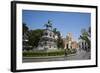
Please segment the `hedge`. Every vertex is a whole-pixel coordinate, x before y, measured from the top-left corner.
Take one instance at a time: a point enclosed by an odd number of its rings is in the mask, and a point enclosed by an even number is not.
[[[57,55],[61,56],[59,55],[64,55],[64,51],[60,51],[50,52],[45,52],[47,51],[43,52],[39,51],[35,52],[34,51],[32,52],[23,52],[23,56],[29,57],[27,56],[32,57],[45,56],[59,56]]]
[[[23,56],[26,57],[37,57],[50,56],[61,56],[65,55],[65,50],[59,50],[61,51],[56,50],[58,51],[31,51],[23,52]],[[75,51],[75,50],[66,50],[67,54],[77,53]]]

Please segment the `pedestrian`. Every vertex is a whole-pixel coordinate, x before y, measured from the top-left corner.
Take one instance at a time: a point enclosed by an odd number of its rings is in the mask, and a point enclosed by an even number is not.
[[[67,52],[65,48],[65,58],[67,56]]]

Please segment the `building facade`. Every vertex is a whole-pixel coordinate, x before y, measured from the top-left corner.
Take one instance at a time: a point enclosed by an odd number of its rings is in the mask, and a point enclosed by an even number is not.
[[[64,40],[64,49],[77,49],[78,48],[78,44],[75,40],[74,42],[71,32],[70,34],[69,32]]]
[[[32,46],[28,44],[28,40],[29,42],[28,37],[28,31],[26,32],[24,32],[23,37],[23,43],[22,41],[23,45],[22,48],[23,46],[23,51],[27,51],[32,50]]]
[[[85,40],[80,39],[79,42],[79,48],[83,50],[88,51],[89,46]]]

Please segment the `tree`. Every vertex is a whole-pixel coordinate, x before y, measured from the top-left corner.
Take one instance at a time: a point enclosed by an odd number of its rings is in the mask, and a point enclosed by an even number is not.
[[[43,34],[43,30],[41,29],[38,29],[34,30],[30,30],[29,36],[28,40],[29,38],[29,43],[28,41],[29,45],[33,46],[33,48],[38,46],[39,41]]]
[[[84,29],[81,30],[81,32],[80,39],[84,40],[88,45],[87,51],[88,50],[90,50],[91,46],[91,38],[90,40],[91,36],[91,28],[89,26],[88,30]]]
[[[88,34],[90,38],[91,36],[91,27],[88,28]]]
[[[31,47],[33,46],[29,45],[28,41],[29,43],[29,38],[28,40],[29,34],[29,30],[28,26],[24,23],[23,24],[23,50],[29,50],[33,48]]]
[[[29,29],[27,25],[26,27],[26,23],[23,23],[23,35],[25,32],[26,34]]]
[[[27,27],[26,23],[23,23],[23,40],[28,40],[29,30],[28,25]]]
[[[57,31],[57,28],[55,28],[53,29],[54,35],[55,33],[58,37],[57,42],[57,47],[60,48],[64,48],[63,40],[61,36],[60,31]]]

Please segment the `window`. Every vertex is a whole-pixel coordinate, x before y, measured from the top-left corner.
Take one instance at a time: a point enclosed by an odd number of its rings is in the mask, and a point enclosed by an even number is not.
[[[46,32],[47,33],[43,34],[47,36],[49,34]]]
[[[52,35],[52,33],[50,33],[50,38]]]
[[[54,34],[53,37],[54,38],[55,38]]]

